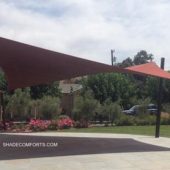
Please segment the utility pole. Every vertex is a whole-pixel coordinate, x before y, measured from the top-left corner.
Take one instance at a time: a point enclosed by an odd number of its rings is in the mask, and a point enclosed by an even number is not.
[[[160,134],[160,127],[161,113],[161,109],[162,95],[162,90],[163,80],[161,77],[159,80],[158,98],[157,105],[158,105],[157,108],[158,106],[157,110],[156,125],[155,138],[159,138]],[[165,70],[164,69],[165,58],[161,58],[161,66],[160,64],[161,69]]]
[[[114,63],[115,61],[116,63],[116,57],[114,56],[115,50],[111,50],[111,64],[113,67]]]

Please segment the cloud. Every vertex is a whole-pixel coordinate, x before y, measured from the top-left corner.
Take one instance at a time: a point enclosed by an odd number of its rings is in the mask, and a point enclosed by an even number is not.
[[[61,52],[66,53],[80,57],[110,64],[110,49],[114,48],[119,62],[127,57],[133,57],[138,51],[143,49],[148,51],[150,53],[154,54],[156,62],[158,63],[161,57],[166,57],[166,68],[170,70],[170,50],[169,46],[170,42],[170,32],[169,34],[170,26],[169,20],[170,14],[170,2],[165,0],[123,0],[125,1],[115,0],[100,1],[94,0],[28,0],[30,1],[18,0],[1,0],[0,5],[0,36],[23,42]]]

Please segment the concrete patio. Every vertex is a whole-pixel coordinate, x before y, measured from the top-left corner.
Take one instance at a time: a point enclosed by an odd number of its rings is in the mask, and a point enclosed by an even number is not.
[[[70,137],[74,138],[74,137],[82,139],[93,139],[97,138],[106,140],[107,139],[127,139],[131,139],[142,144],[139,146],[147,146],[148,145],[147,149],[151,148],[155,151],[143,151],[131,152],[131,150],[128,152],[107,153],[97,154],[73,155],[65,156],[43,157],[39,158],[17,159],[7,160],[0,160],[0,167],[4,170],[26,170],[30,169],[37,170],[41,169],[42,170],[49,170],[54,169],[59,170],[63,170],[67,169],[72,170],[72,169],[77,170],[84,170],[88,169],[96,170],[94,169],[101,170],[107,169],[110,170],[141,170],[170,170],[170,138],[162,138],[156,139],[153,137],[133,135],[113,134],[108,134],[86,133],[29,133],[25,134],[11,134],[12,136],[17,135],[37,136],[62,137]],[[127,147],[132,145],[125,143],[119,146]],[[159,147],[160,151],[154,150]],[[140,145],[134,145],[135,147]]]

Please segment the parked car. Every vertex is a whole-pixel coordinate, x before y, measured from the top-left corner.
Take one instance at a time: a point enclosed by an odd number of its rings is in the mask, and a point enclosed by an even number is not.
[[[150,104],[147,106],[147,110],[148,110],[150,114],[157,114],[157,106],[154,104]]]
[[[128,110],[123,110],[122,112],[127,115],[136,115],[139,109],[140,105],[135,105]]]
[[[122,112],[127,115],[135,115],[139,113],[140,109],[140,107],[143,107],[140,105],[135,105],[128,110],[123,110]],[[153,114],[157,114],[157,106],[154,104],[149,104],[146,109],[147,109],[148,113]]]

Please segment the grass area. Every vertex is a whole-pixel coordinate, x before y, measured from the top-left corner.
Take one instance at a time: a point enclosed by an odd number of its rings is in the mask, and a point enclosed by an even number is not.
[[[95,127],[85,128],[77,129],[73,128],[69,129],[61,130],[61,132],[80,132],[97,133],[115,133],[126,134],[130,134],[143,135],[154,136],[155,134],[155,126],[115,126],[113,127]],[[160,136],[165,137],[170,137],[170,125],[162,125],[160,131]]]

